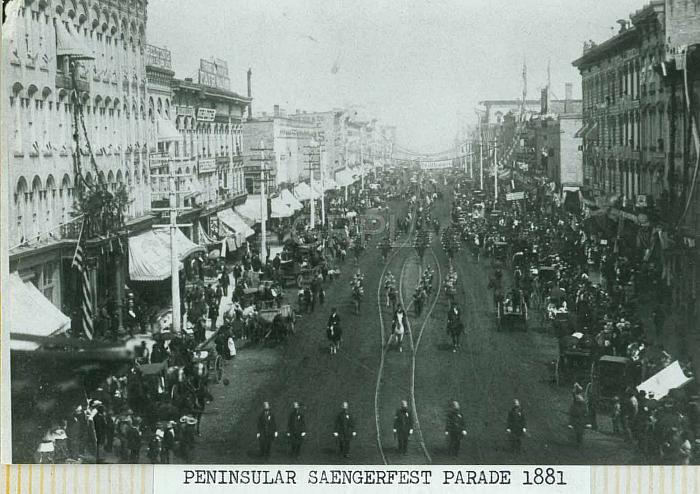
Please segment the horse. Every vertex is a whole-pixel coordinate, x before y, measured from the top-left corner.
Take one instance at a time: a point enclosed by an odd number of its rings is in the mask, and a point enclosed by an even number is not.
[[[398,348],[399,352],[402,352],[402,342],[404,337],[405,331],[401,316],[394,319],[392,326],[392,330],[387,343],[387,346],[391,345],[394,340]]]
[[[342,335],[342,331],[338,324],[332,323],[327,328],[327,336],[330,342],[330,354],[336,354],[339,347]]]
[[[355,311],[355,315],[360,313],[362,294],[363,296],[363,287],[359,284],[355,284],[352,289],[352,295],[351,295]]]

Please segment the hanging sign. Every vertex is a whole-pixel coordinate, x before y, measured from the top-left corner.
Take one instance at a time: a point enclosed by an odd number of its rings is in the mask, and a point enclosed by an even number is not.
[[[522,200],[526,197],[524,191],[518,191],[520,192],[515,192],[507,193],[506,196],[507,201],[513,201]]]
[[[198,108],[197,113],[197,120],[205,122],[213,122],[215,118],[216,113],[216,109],[206,108]]]

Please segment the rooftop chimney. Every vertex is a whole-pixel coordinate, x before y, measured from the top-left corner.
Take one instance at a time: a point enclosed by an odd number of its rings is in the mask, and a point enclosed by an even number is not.
[[[273,109],[273,113],[274,117],[279,117],[280,115],[280,106],[278,105],[274,105]]]
[[[250,67],[247,72],[247,96],[248,98],[252,98],[252,88],[251,83],[252,71]],[[248,119],[252,118],[252,101],[251,101],[248,106]]]

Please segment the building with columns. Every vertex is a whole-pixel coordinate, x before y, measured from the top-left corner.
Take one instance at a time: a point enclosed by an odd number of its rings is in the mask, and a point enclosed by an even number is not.
[[[3,31],[3,127],[3,173],[8,173],[9,209],[7,230],[11,271],[17,271],[24,281],[33,283],[54,305],[70,314],[75,308],[75,274],[71,264],[82,219],[74,217],[78,174],[74,165],[72,137],[75,119],[84,121],[85,130],[80,132],[82,172],[86,187],[100,186],[113,193],[123,186],[130,196],[125,221],[135,230],[148,215],[150,208],[148,149],[149,128],[144,47],[146,43],[146,0],[44,0],[38,1],[20,0],[7,6],[8,19]],[[91,276],[96,306],[119,283],[121,249],[112,238],[92,241],[88,246]],[[77,92],[83,115],[75,115],[78,107],[70,97],[74,88]]]

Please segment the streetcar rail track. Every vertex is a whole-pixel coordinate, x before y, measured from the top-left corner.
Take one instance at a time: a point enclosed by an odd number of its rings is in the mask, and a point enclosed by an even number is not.
[[[383,315],[382,296],[383,279],[390,264],[403,247],[407,245],[411,238],[414,228],[413,219],[406,239],[399,246],[396,250],[389,255],[379,278],[377,289],[377,303],[379,316],[380,336],[380,363],[377,372],[377,377],[374,396],[375,420],[377,444],[382,460],[383,464],[387,465],[388,463],[384,450],[381,437],[381,428],[379,414],[379,394],[385,363],[386,348],[384,344],[385,340],[385,329]]]

